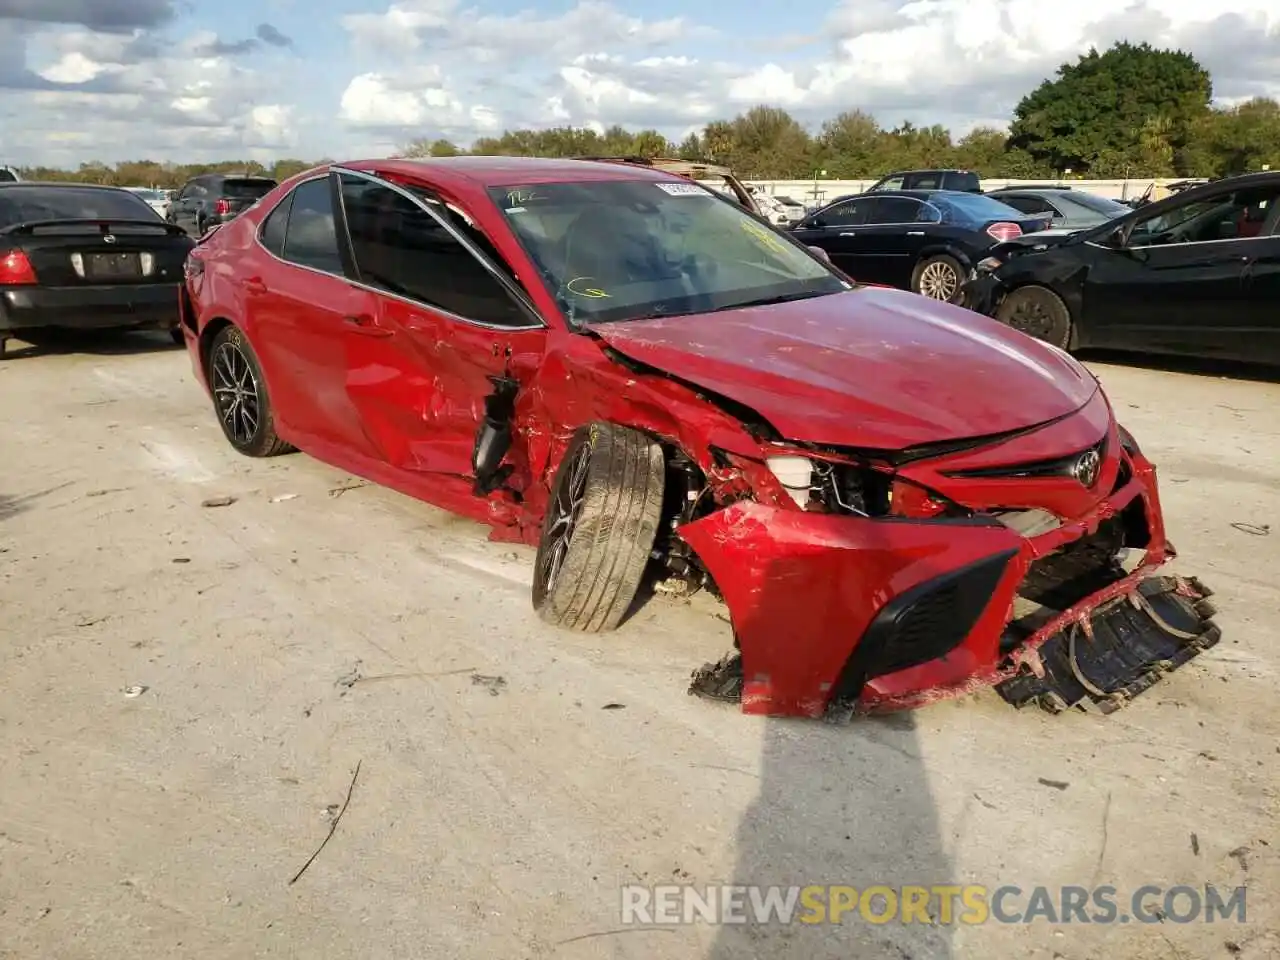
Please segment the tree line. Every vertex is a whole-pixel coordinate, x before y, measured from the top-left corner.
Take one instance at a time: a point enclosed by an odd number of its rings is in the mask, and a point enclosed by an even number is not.
[[[468,149],[444,139],[419,138],[404,146],[403,156],[505,155],[570,156],[674,156],[725,163],[745,179],[866,179],[899,169],[952,167],[975,170],[985,178],[1036,179],[1070,176],[1099,179],[1224,176],[1280,166],[1280,102],[1262,97],[1216,109],[1210,75],[1189,53],[1121,42],[1100,53],[1096,49],[1061,67],[1017,104],[1008,130],[981,127],[957,139],[942,125],[919,127],[907,122],[886,130],[869,113],[853,107],[810,130],[784,109],[760,104],[729,120],[716,120],[677,144],[654,130],[631,131],[615,125],[601,132],[585,128],[520,129],[477,140]],[[41,167],[23,169],[25,178],[173,188],[201,173],[239,171],[283,179],[324,161],[282,159],[269,166],[241,161],[178,165],[136,160],[112,166],[92,161],[70,171]]]

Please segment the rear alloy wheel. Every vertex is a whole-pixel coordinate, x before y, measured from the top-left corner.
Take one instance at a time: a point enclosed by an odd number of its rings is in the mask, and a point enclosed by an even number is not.
[[[577,432],[557,470],[543,526],[534,572],[533,606],[548,623],[585,632],[603,632],[617,627],[637,595],[658,532],[664,492],[665,466],[662,448],[637,431],[606,424],[596,424]]]
[[[1068,308],[1057,294],[1043,286],[1026,286],[1015,289],[1005,296],[995,314],[996,319],[1014,329],[1063,349],[1068,349],[1072,338],[1072,322]]]
[[[928,298],[948,302],[954,301],[960,291],[962,280],[962,269],[958,261],[947,255],[938,255],[921,261],[917,266],[912,277],[912,290]]]
[[[226,438],[236,450],[248,456],[267,457],[288,452],[293,448],[276,435],[271,405],[263,375],[255,354],[240,329],[228,325],[215,335],[210,351],[208,379],[220,425]]]

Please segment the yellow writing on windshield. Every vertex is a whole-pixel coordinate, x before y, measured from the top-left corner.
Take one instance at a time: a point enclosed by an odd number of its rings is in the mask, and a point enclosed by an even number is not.
[[[786,244],[766,227],[753,221],[745,220],[740,222],[740,227],[760,245],[771,252],[782,253],[786,251]]]
[[[569,281],[566,285],[567,290],[577,296],[596,299],[611,297],[608,293],[598,287],[590,285],[594,278],[588,277],[580,277]]]

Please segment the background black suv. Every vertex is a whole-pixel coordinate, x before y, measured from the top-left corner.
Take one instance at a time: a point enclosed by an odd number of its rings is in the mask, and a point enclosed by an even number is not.
[[[887,175],[870,187],[866,192],[913,190],[948,190],[975,193],[983,193],[979,176],[976,172],[956,169],[932,169],[926,170],[898,171]]]
[[[231,220],[277,186],[275,179],[242,174],[209,174],[194,178],[186,183],[168,209],[165,219],[185,229],[190,236],[200,237],[212,227]]]

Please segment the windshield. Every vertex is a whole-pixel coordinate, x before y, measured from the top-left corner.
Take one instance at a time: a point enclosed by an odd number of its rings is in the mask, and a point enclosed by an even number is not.
[[[1004,203],[984,195],[961,193],[940,193],[929,196],[928,202],[954,215],[958,215],[958,219],[970,221],[1019,220],[1025,216],[1022,212]]]
[[[1071,203],[1085,208],[1090,211],[1108,218],[1113,218],[1133,212],[1131,208],[1117,201],[1096,195],[1082,192],[1072,192],[1071,194],[1054,198],[1060,202]]]
[[[690,182],[642,180],[612,180],[504,186],[489,192],[569,319],[574,324],[700,313],[823,295],[849,289],[853,286],[792,240],[760,222],[731,201],[723,199]]]
[[[163,222],[155,210],[134,194],[122,190],[86,187],[33,186],[17,185],[0,190],[0,227],[23,222],[76,219],[101,220],[138,220]]]
[[[221,195],[231,199],[258,199],[270,192],[276,185],[275,180],[265,179],[228,179],[223,181]]]

